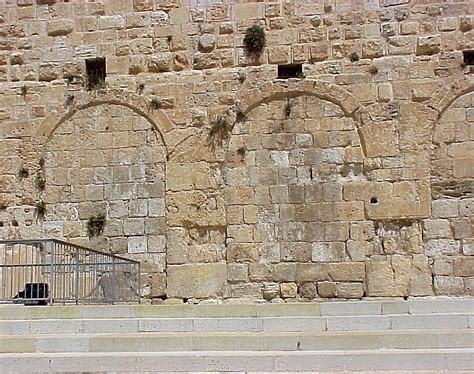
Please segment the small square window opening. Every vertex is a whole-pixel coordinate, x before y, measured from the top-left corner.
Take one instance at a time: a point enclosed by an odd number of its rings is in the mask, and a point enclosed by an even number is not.
[[[302,64],[288,64],[284,65],[278,65],[278,78],[281,79],[296,78],[300,78],[304,77]]]
[[[105,85],[106,71],[106,58],[96,58],[94,59],[90,59],[86,60],[87,84],[87,88],[88,90]]]

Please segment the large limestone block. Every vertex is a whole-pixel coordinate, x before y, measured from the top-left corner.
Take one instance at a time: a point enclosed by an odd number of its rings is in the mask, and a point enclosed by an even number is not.
[[[431,270],[429,264],[428,259],[425,255],[417,254],[419,255],[414,255],[410,273],[410,277],[409,294],[412,296],[424,296],[433,295],[432,278]]]
[[[419,55],[430,55],[438,53],[440,50],[441,43],[441,39],[437,36],[427,36],[425,37],[419,37],[417,41],[416,54]]]
[[[57,36],[66,35],[72,32],[73,31],[74,23],[72,20],[66,19],[62,19],[60,20],[56,20],[48,22],[48,35],[53,36]]]
[[[470,256],[459,256],[461,257],[456,257],[454,261],[454,276],[470,277],[474,276],[474,257]]]
[[[431,199],[430,192],[430,186],[428,181],[412,182],[404,181],[394,183],[392,191],[384,191],[380,192],[369,188],[369,192],[372,192],[372,196],[365,201],[366,216],[371,219],[392,219],[415,218],[425,218],[429,216],[430,212]]]
[[[367,296],[408,296],[411,264],[411,259],[403,256],[395,255],[387,258],[371,259],[366,262],[367,274]]]
[[[185,192],[169,193],[166,198],[166,203],[169,211],[168,220],[168,224],[172,226],[224,226],[226,223],[224,202],[222,196],[217,192],[190,191]]]
[[[223,263],[217,263],[213,264],[198,264],[170,265],[167,269],[167,289],[168,297],[187,298],[202,298],[224,296],[225,285],[227,276],[226,273],[226,265]]]
[[[399,154],[399,148],[398,143],[399,141],[395,122],[375,122],[371,121],[366,123],[360,130],[367,157],[395,156]]]

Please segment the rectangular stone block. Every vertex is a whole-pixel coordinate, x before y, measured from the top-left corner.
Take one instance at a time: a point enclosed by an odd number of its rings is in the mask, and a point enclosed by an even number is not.
[[[198,264],[170,265],[167,269],[167,292],[169,297],[187,298],[190,297],[204,298],[209,297],[224,296],[224,288],[227,278],[225,263],[211,263],[209,264]]]
[[[262,320],[255,318],[198,318],[193,321],[193,328],[194,332],[255,332],[262,331]]]
[[[321,304],[321,316],[332,316],[363,315],[382,315],[382,304],[379,302],[329,302]]]
[[[150,318],[148,319],[142,319],[138,321],[138,328],[140,332],[189,332],[193,331],[193,319],[189,318]]]
[[[326,331],[326,318],[322,317],[280,317],[278,318],[263,318],[263,331],[269,331],[288,332],[295,331],[293,332],[304,331],[310,332],[313,331]]]
[[[116,318],[112,319],[82,319],[82,333],[113,333],[117,332],[124,333],[136,333],[140,330],[138,328],[139,324],[138,320],[130,319],[123,319]]]
[[[423,330],[454,329],[468,329],[468,314],[441,314],[439,315],[406,315],[392,316],[390,317],[392,329],[395,330]]]
[[[474,299],[439,299],[419,300],[409,300],[408,302],[410,306],[410,314],[419,314],[442,313],[471,313],[474,309]]]
[[[295,304],[287,303],[285,304],[263,304],[257,305],[257,316],[261,317],[265,317],[294,316],[320,316],[320,304]]]
[[[332,316],[327,318],[327,331],[368,331],[389,330],[391,326],[390,323],[390,317],[386,316],[358,316],[336,317]]]

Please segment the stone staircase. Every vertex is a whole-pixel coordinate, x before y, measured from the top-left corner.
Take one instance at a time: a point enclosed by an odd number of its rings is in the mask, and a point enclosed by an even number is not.
[[[153,306],[141,305],[26,307],[19,305],[0,305],[0,372],[93,372],[208,371],[445,371],[468,372],[474,370],[474,298],[439,298],[395,301],[330,302],[298,304],[232,304],[170,305]]]

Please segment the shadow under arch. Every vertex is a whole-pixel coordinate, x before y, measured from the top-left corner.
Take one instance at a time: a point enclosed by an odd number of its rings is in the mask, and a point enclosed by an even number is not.
[[[138,115],[144,117],[158,133],[168,155],[169,153],[165,138],[165,134],[173,130],[174,126],[172,122],[164,112],[158,109],[152,109],[146,100],[142,97],[133,93],[115,89],[108,89],[86,92],[80,92],[73,99],[71,105],[64,105],[56,107],[41,124],[35,132],[36,139],[41,140],[44,145],[50,140],[56,130],[64,123],[80,111],[92,107],[102,105],[116,105],[123,106],[128,108]]]

